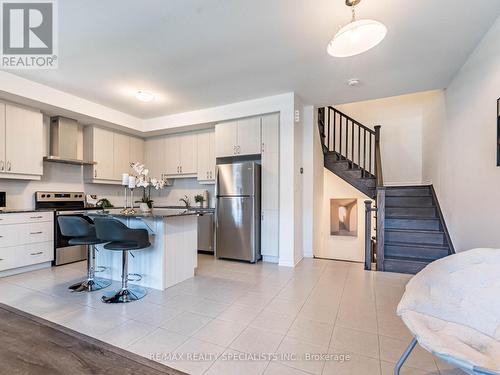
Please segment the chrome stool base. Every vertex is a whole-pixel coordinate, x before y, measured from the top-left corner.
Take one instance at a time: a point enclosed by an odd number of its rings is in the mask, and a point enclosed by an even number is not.
[[[126,303],[136,301],[142,298],[147,294],[147,290],[143,288],[139,287],[129,287],[126,289],[121,289],[117,291],[113,291],[105,293],[102,297],[102,301],[105,303]]]
[[[109,286],[112,282],[111,280],[99,278],[95,278],[92,280],[86,280],[79,283],[74,284],[68,287],[68,289],[72,290],[74,292],[90,292],[100,290]]]

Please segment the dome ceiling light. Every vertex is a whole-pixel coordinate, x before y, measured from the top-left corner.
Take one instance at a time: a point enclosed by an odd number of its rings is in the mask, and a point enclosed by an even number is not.
[[[144,102],[150,102],[154,100],[155,99],[155,95],[153,93],[145,91],[139,90],[141,91],[137,91],[135,95],[137,100]]]
[[[347,6],[351,7],[352,15],[351,22],[340,28],[328,45],[327,51],[331,56],[338,57],[347,57],[357,55],[367,51],[379,44],[385,37],[387,33],[387,29],[385,25],[378,21],[369,19],[364,19],[356,20],[355,10],[355,6],[359,4],[362,0],[345,0]]]

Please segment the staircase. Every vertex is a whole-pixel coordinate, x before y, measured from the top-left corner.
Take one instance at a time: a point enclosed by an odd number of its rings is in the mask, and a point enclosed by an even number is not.
[[[370,244],[371,230],[370,224],[365,230],[366,258],[371,258],[372,248],[375,248],[376,268],[380,271],[407,273],[413,274],[418,272],[432,261],[454,253],[454,249],[432,186],[416,186],[384,187],[383,181],[380,148],[380,126],[375,126],[373,130],[332,107],[326,107],[318,109],[318,125],[324,156],[324,166],[357,189],[376,201],[376,209],[369,209],[369,202],[366,215],[371,215],[371,211],[375,211],[376,229],[377,236],[373,240],[374,244]],[[365,264],[365,268],[369,269],[370,259]],[[367,217],[369,224],[371,219]]]
[[[413,186],[409,187],[385,187],[385,196],[384,239],[384,247],[382,256],[378,260],[381,270],[392,272],[408,273],[413,274],[418,272],[431,262],[438,259],[454,253],[454,250],[437,201],[432,186]]]
[[[318,123],[324,156],[324,166],[328,169],[371,198],[375,198],[377,183],[377,170],[379,170],[378,177],[383,178],[380,168],[379,137],[380,126],[375,126],[375,130],[370,129],[348,116],[332,107],[319,109]],[[383,183],[379,180],[379,185]]]

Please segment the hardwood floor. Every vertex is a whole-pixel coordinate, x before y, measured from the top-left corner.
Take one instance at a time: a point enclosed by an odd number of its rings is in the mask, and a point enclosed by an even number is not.
[[[185,374],[168,367],[100,341],[64,327],[2,304],[0,304],[0,352],[1,374],[46,375],[69,374],[75,375],[84,374],[96,374],[123,375],[127,374],[142,375],[157,375],[161,374],[176,375]]]

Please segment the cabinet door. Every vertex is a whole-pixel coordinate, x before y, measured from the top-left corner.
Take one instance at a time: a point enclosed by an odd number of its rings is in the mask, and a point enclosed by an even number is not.
[[[145,145],[145,157],[146,165],[149,170],[149,176],[156,178],[162,178],[162,175],[166,173],[165,168],[165,139],[162,137],[158,138],[153,138],[146,140]]]
[[[209,180],[209,158],[210,150],[209,137],[209,133],[205,132],[197,133],[197,179],[201,181]]]
[[[235,149],[237,142],[238,127],[236,121],[232,121],[219,124],[215,125],[215,143],[216,157],[222,157],[231,156],[235,155]]]
[[[122,134],[118,133],[114,133],[113,138],[113,157],[114,165],[113,170],[114,180],[121,180],[122,173],[128,173],[130,168],[129,160],[130,156],[130,140],[129,136]]]
[[[208,138],[209,152],[207,160],[207,163],[209,175],[209,179],[211,180],[215,180],[216,159],[215,142],[215,131],[211,131],[213,132],[208,133]]]
[[[130,151],[129,162],[132,163],[137,162],[141,163],[145,163],[145,147],[145,143],[143,139],[135,137],[130,137]]]
[[[278,115],[270,115],[262,117],[262,160],[261,176],[262,192],[262,209],[278,209],[279,195],[279,119]]]
[[[5,124],[5,136],[6,172],[20,174],[39,175],[43,175],[43,118],[42,113],[10,105],[6,105]]]
[[[264,256],[277,257],[279,254],[279,240],[278,236],[279,228],[279,210],[262,210],[261,217],[261,254]]]
[[[178,136],[179,152],[179,158],[180,174],[197,174],[197,149],[196,134],[184,134]]]
[[[261,131],[262,139],[262,152],[279,152],[279,114],[270,114],[262,117]]]
[[[237,143],[237,153],[240,155],[245,155],[260,154],[261,146],[261,121],[260,117],[255,117],[257,118],[253,118],[238,120]]]
[[[0,104],[0,173],[5,171],[5,167],[6,157],[5,153],[6,139],[5,115],[5,108],[6,108],[5,104],[1,103]]]
[[[174,176],[180,174],[180,158],[179,160],[180,152],[180,140],[178,136],[169,136],[165,138],[164,149],[165,147],[165,173],[170,176]]]
[[[92,137],[93,147],[93,160],[97,163],[94,167],[94,173],[93,178],[96,179],[114,180],[114,133],[111,131],[99,128],[94,128]]]

